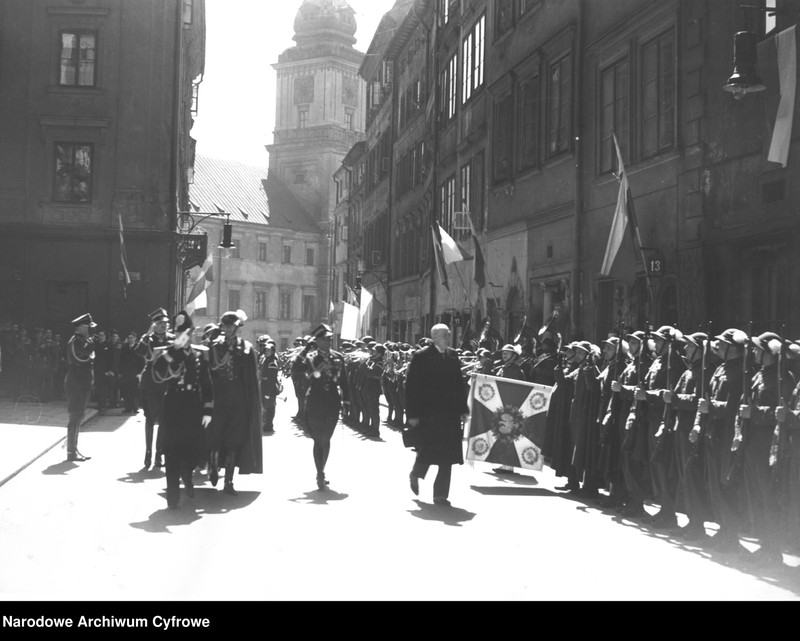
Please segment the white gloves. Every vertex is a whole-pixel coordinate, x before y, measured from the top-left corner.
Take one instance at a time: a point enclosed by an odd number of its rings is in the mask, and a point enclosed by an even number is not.
[[[204,415],[202,418],[202,424],[204,428],[207,428],[210,423],[212,419],[212,417],[208,415]]]

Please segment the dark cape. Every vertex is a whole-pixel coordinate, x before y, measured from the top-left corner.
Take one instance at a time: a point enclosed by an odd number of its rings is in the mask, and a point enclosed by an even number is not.
[[[554,368],[555,383],[551,396],[546,421],[546,426],[543,453],[545,460],[553,469],[557,476],[566,476],[570,473],[573,450],[569,429],[569,417],[575,386],[575,379],[576,373],[574,369],[566,370],[559,365]]]

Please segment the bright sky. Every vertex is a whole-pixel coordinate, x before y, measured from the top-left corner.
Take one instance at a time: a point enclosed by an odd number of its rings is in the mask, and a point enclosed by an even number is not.
[[[303,0],[206,0],[206,50],[205,71],[199,91],[198,115],[191,133],[197,141],[197,154],[265,166],[268,166],[268,153],[263,147],[272,142],[275,117],[275,102],[276,75],[273,66],[281,52],[294,45],[293,21]],[[355,49],[365,52],[384,13],[394,5],[394,0],[348,0],[356,14],[357,28]]]

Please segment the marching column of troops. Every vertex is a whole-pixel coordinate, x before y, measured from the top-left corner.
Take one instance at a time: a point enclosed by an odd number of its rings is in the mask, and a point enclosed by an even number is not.
[[[500,347],[500,340],[485,335],[457,350],[465,387],[476,372],[552,386],[542,453],[547,464],[567,483],[560,489],[599,503],[624,517],[725,552],[738,553],[763,563],[782,563],[784,551],[796,550],[800,540],[800,341],[790,341],[771,331],[755,335],[733,327],[713,336],[701,331],[687,334],[667,324],[656,329],[617,331],[597,345],[582,340],[561,345],[561,335],[548,331]],[[191,345],[192,323],[185,311],[176,316],[171,333],[165,309],[150,314],[150,329],[130,346],[146,362],[138,377],[145,411],[145,466],[150,466],[156,424],[156,465],[166,456],[169,507],[177,506],[179,479],[191,495],[191,470],[206,463],[213,486],[222,467],[225,471],[224,491],[232,495],[234,469],[244,474],[262,472],[261,433],[273,431],[275,402],[282,390],[281,373],[292,380],[299,401],[296,419],[313,437],[318,487],[327,487],[324,471],[333,426],[341,413],[344,422],[370,435],[379,435],[381,395],[388,407],[387,424],[403,428],[407,423],[406,374],[413,355],[431,343],[427,337],[414,346],[397,342],[378,343],[371,337],[341,343],[341,352],[330,349],[333,332],[324,323],[308,336],[298,338],[293,349],[277,354],[274,340],[260,336],[257,350],[237,334],[246,319],[243,312],[225,312],[219,323],[205,326],[201,345]],[[94,384],[94,354],[100,341],[90,314],[74,319],[75,333],[67,344],[65,385],[69,412],[67,451],[69,461],[87,460],[78,449],[78,430]],[[760,547],[754,554],[740,543],[742,535],[757,539]],[[717,523],[717,533],[711,537],[704,523]],[[687,515],[687,524],[678,528],[678,512]],[[654,515],[645,510],[645,503],[659,507]]]

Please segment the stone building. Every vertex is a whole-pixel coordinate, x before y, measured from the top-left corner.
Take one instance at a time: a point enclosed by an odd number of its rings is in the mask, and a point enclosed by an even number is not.
[[[121,0],[5,0],[0,6],[0,236],[0,326],[7,328],[13,322],[48,327],[63,334],[72,333],[69,320],[89,310],[101,327],[138,330],[154,307],[174,308],[177,287],[175,230],[177,213],[187,206],[189,171],[193,163],[194,143],[189,134],[204,66],[205,5],[203,0],[143,0],[134,3]],[[123,229],[131,284],[123,288],[119,227]]]

